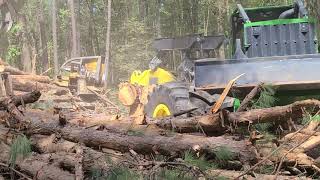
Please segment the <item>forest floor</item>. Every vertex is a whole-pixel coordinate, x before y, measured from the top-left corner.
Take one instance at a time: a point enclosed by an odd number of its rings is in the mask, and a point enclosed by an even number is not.
[[[320,134],[319,130],[320,120],[319,109],[320,101],[313,99],[298,101],[285,106],[274,106],[274,91],[270,86],[259,85],[242,101],[241,108],[234,112],[224,110],[199,116],[188,116],[170,117],[162,119],[150,119],[143,116],[144,122],[136,125],[135,117],[127,115],[127,110],[116,103],[117,91],[102,92],[95,102],[88,103],[71,94],[68,89],[54,85],[46,76],[30,75],[7,70],[12,74],[12,87],[14,95],[0,97],[0,151],[0,178],[7,179],[160,179],[318,179],[320,174]]]

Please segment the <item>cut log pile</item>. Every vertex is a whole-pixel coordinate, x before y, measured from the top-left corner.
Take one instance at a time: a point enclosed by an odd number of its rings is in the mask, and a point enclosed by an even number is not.
[[[319,177],[320,154],[317,150],[320,146],[320,133],[318,129],[320,123],[317,119],[320,101],[312,100],[299,101],[289,105],[259,109],[246,109],[235,112],[229,112],[225,110],[203,116],[166,118],[161,120],[147,119],[145,125],[136,125],[131,118],[88,111],[72,111],[60,109],[53,109],[41,110],[21,107],[35,103],[41,99],[41,92],[36,90],[31,92],[13,96],[0,98],[0,148],[2,152],[0,156],[0,166],[4,171],[11,172],[4,175],[4,178],[45,179],[94,179],[118,176],[129,176],[138,179],[150,179],[169,178],[169,176],[213,179],[219,177],[234,179],[310,179]],[[270,123],[269,131],[277,132],[277,136],[270,137],[268,134],[260,132],[255,126],[264,123]],[[306,109],[312,109],[310,118],[301,123],[300,119],[306,116]],[[31,148],[31,152],[21,153],[21,149],[28,149],[28,143]],[[17,144],[20,144],[21,148],[17,149]]]
[[[243,101],[239,109],[233,112],[217,108],[208,114],[200,116],[188,116],[170,117],[162,119],[150,119],[142,116],[143,124],[137,122],[134,116],[122,116],[118,114],[111,114],[107,111],[100,112],[88,110],[79,98],[72,96],[67,89],[51,84],[50,77],[44,76],[27,74],[0,61],[4,73],[10,73],[12,87],[1,87],[0,102],[0,172],[4,172],[0,179],[98,179],[128,177],[135,179],[168,179],[172,178],[207,179],[227,178],[232,179],[307,179],[320,178],[320,133],[319,129],[320,121],[319,111],[320,101],[313,99],[298,101],[288,105],[257,109],[250,108],[251,101],[261,91],[262,83],[254,88]],[[37,103],[48,104],[52,101],[59,104],[67,103],[71,104],[77,108],[63,108],[55,106],[40,107]],[[89,89],[99,98],[104,105],[119,109],[115,104],[97,92]],[[7,89],[13,89],[15,93],[11,93]]]
[[[10,74],[11,76],[13,88],[14,91],[30,92],[34,90],[39,90],[43,92],[45,92],[49,91],[53,89],[59,91],[66,91],[66,89],[58,86],[54,85],[51,80],[48,76],[31,74],[27,73],[16,68],[11,66],[0,59],[0,72]]]

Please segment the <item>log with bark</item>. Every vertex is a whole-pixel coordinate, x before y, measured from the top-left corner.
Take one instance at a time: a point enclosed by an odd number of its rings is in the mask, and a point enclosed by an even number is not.
[[[4,72],[7,72],[11,74],[12,75],[27,75],[29,74],[25,72],[20,70],[17,68],[10,66],[5,66],[4,68]]]
[[[56,122],[44,122],[38,119],[32,119],[29,124],[29,129],[28,133],[33,133],[49,135],[53,133],[58,133],[63,138],[69,141],[76,142],[80,142],[90,147],[96,147],[114,149],[123,152],[127,152],[131,149],[142,154],[146,154],[157,153],[170,156],[171,155],[180,155],[187,151],[193,151],[213,155],[223,147],[229,149],[234,155],[234,159],[239,159],[247,163],[255,160],[254,152],[254,148],[246,143],[246,141],[237,141],[232,139],[232,137],[206,137],[190,135],[175,134],[173,133],[166,136],[147,136],[138,132],[136,134],[128,135],[116,133],[111,133],[104,130],[101,131],[93,129],[88,129],[77,127],[62,127]]]
[[[59,154],[54,156],[55,162],[59,162],[67,165],[75,167],[76,163],[74,155],[77,149],[80,148],[83,150],[83,165],[84,170],[89,171],[90,169],[94,169],[105,173],[110,170],[110,164],[106,160],[106,154],[88,147],[80,145],[76,143],[64,140],[65,139],[59,139],[54,133],[50,136],[36,135],[31,136],[31,140],[33,145],[38,151],[42,153]],[[119,161],[123,157],[119,156],[114,156],[110,159],[115,162]],[[60,157],[61,153],[67,156],[66,161]]]
[[[39,91],[32,91],[34,92],[24,94],[19,96],[16,96],[4,97],[0,99],[0,109],[2,110],[6,110],[10,115],[7,120],[8,121],[5,121],[9,127],[17,127],[17,126],[21,127],[22,124],[20,123],[26,123],[26,122],[23,115],[19,109],[17,107],[21,105],[26,105],[24,104],[32,103],[36,101],[40,98],[41,94]]]
[[[48,85],[51,81],[51,80],[48,76],[36,75],[11,75],[12,79],[16,81],[20,80],[21,81],[30,81],[42,83],[47,83]]]
[[[211,169],[206,171],[206,172],[209,176],[210,177],[215,178],[219,177],[229,179],[237,179],[237,177],[243,172],[237,171],[224,170],[215,169]],[[256,180],[260,179],[267,180],[275,180],[275,176],[274,175],[258,174],[254,173],[256,174],[247,175],[241,178],[241,179],[246,180]],[[311,180],[312,178],[303,177],[285,176],[282,175],[277,177],[277,180]]]
[[[93,129],[106,130],[109,132],[113,133],[126,134],[130,134],[135,132],[139,132],[145,135],[157,135],[170,134],[171,131],[160,128],[154,124],[142,125],[138,125],[132,122],[132,117],[124,117],[117,115],[108,115],[105,113],[100,113],[96,114],[91,112],[84,111],[80,112],[72,112],[64,111],[61,112],[69,125],[83,127],[87,129]],[[28,117],[32,119],[46,119],[51,120],[58,121],[58,113],[54,116],[52,110],[44,110],[30,109],[23,114]]]
[[[155,124],[162,128],[174,130],[178,132],[195,132],[199,131],[203,129],[206,133],[212,133],[221,134],[231,126],[235,126],[253,124],[269,122],[274,122],[279,124],[284,123],[292,119],[295,120],[302,117],[303,113],[302,108],[316,107],[317,109],[320,105],[320,101],[312,99],[310,100],[298,101],[289,105],[260,109],[254,109],[249,111],[239,112],[232,112],[222,111],[216,114],[213,114],[195,117],[185,118],[168,118],[154,121]]]
[[[240,112],[246,110],[246,109],[251,101],[254,100],[252,99],[258,95],[256,94],[259,94],[261,90],[261,88],[263,84],[264,83],[261,83],[259,84],[251,90],[251,91],[243,100],[240,106],[237,110],[237,112]]]
[[[35,90],[39,90],[43,92],[45,92],[49,91],[53,89],[60,90],[65,90],[68,88],[65,88],[54,85],[51,84],[34,81],[32,81],[25,79],[17,79],[17,78],[12,80],[13,88],[13,90],[26,92],[30,92]]]
[[[24,159],[18,159],[15,163],[19,168],[21,170],[31,176],[35,179],[42,180],[52,179],[63,180],[74,180],[74,175],[55,166],[50,164],[51,163],[46,162],[38,156],[33,154]],[[9,164],[10,151],[10,147],[4,143],[0,142],[0,161],[4,163]]]

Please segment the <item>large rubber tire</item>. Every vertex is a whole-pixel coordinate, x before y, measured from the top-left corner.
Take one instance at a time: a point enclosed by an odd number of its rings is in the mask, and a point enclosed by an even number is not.
[[[145,112],[148,117],[153,117],[155,111],[157,106],[161,104],[165,105],[169,110],[170,111],[170,115],[174,115],[183,111],[191,110],[192,106],[189,99],[189,87],[186,83],[176,82],[171,82],[165,84],[156,86],[153,91],[153,92],[148,95],[148,101],[146,105],[145,106]]]

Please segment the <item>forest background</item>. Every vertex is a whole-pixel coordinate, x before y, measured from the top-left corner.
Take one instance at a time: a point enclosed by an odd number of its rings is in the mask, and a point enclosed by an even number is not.
[[[7,32],[0,32],[0,57],[7,62],[25,71],[39,74],[51,68],[50,75],[54,73],[53,69],[72,57],[82,56],[105,55],[106,51],[107,15],[107,0],[18,0],[7,2],[16,10],[14,26]],[[272,6],[292,4],[292,0],[112,0],[111,9],[110,81],[115,85],[121,80],[128,79],[132,71],[147,68],[150,60],[155,54],[152,44],[154,38],[182,36],[192,34],[217,35],[222,34],[230,38],[231,27],[230,22],[230,16],[239,2],[245,7]],[[320,17],[320,0],[304,0],[311,16],[317,20],[319,25]],[[165,59],[163,64],[174,71],[179,63],[179,54],[173,52],[169,58]],[[56,28],[57,44],[57,65],[54,64],[53,32]],[[76,35],[72,36],[72,27],[76,31]],[[228,55],[228,46],[225,46],[227,57]],[[56,14],[56,23],[52,23]],[[72,46],[77,43],[77,47]]]

